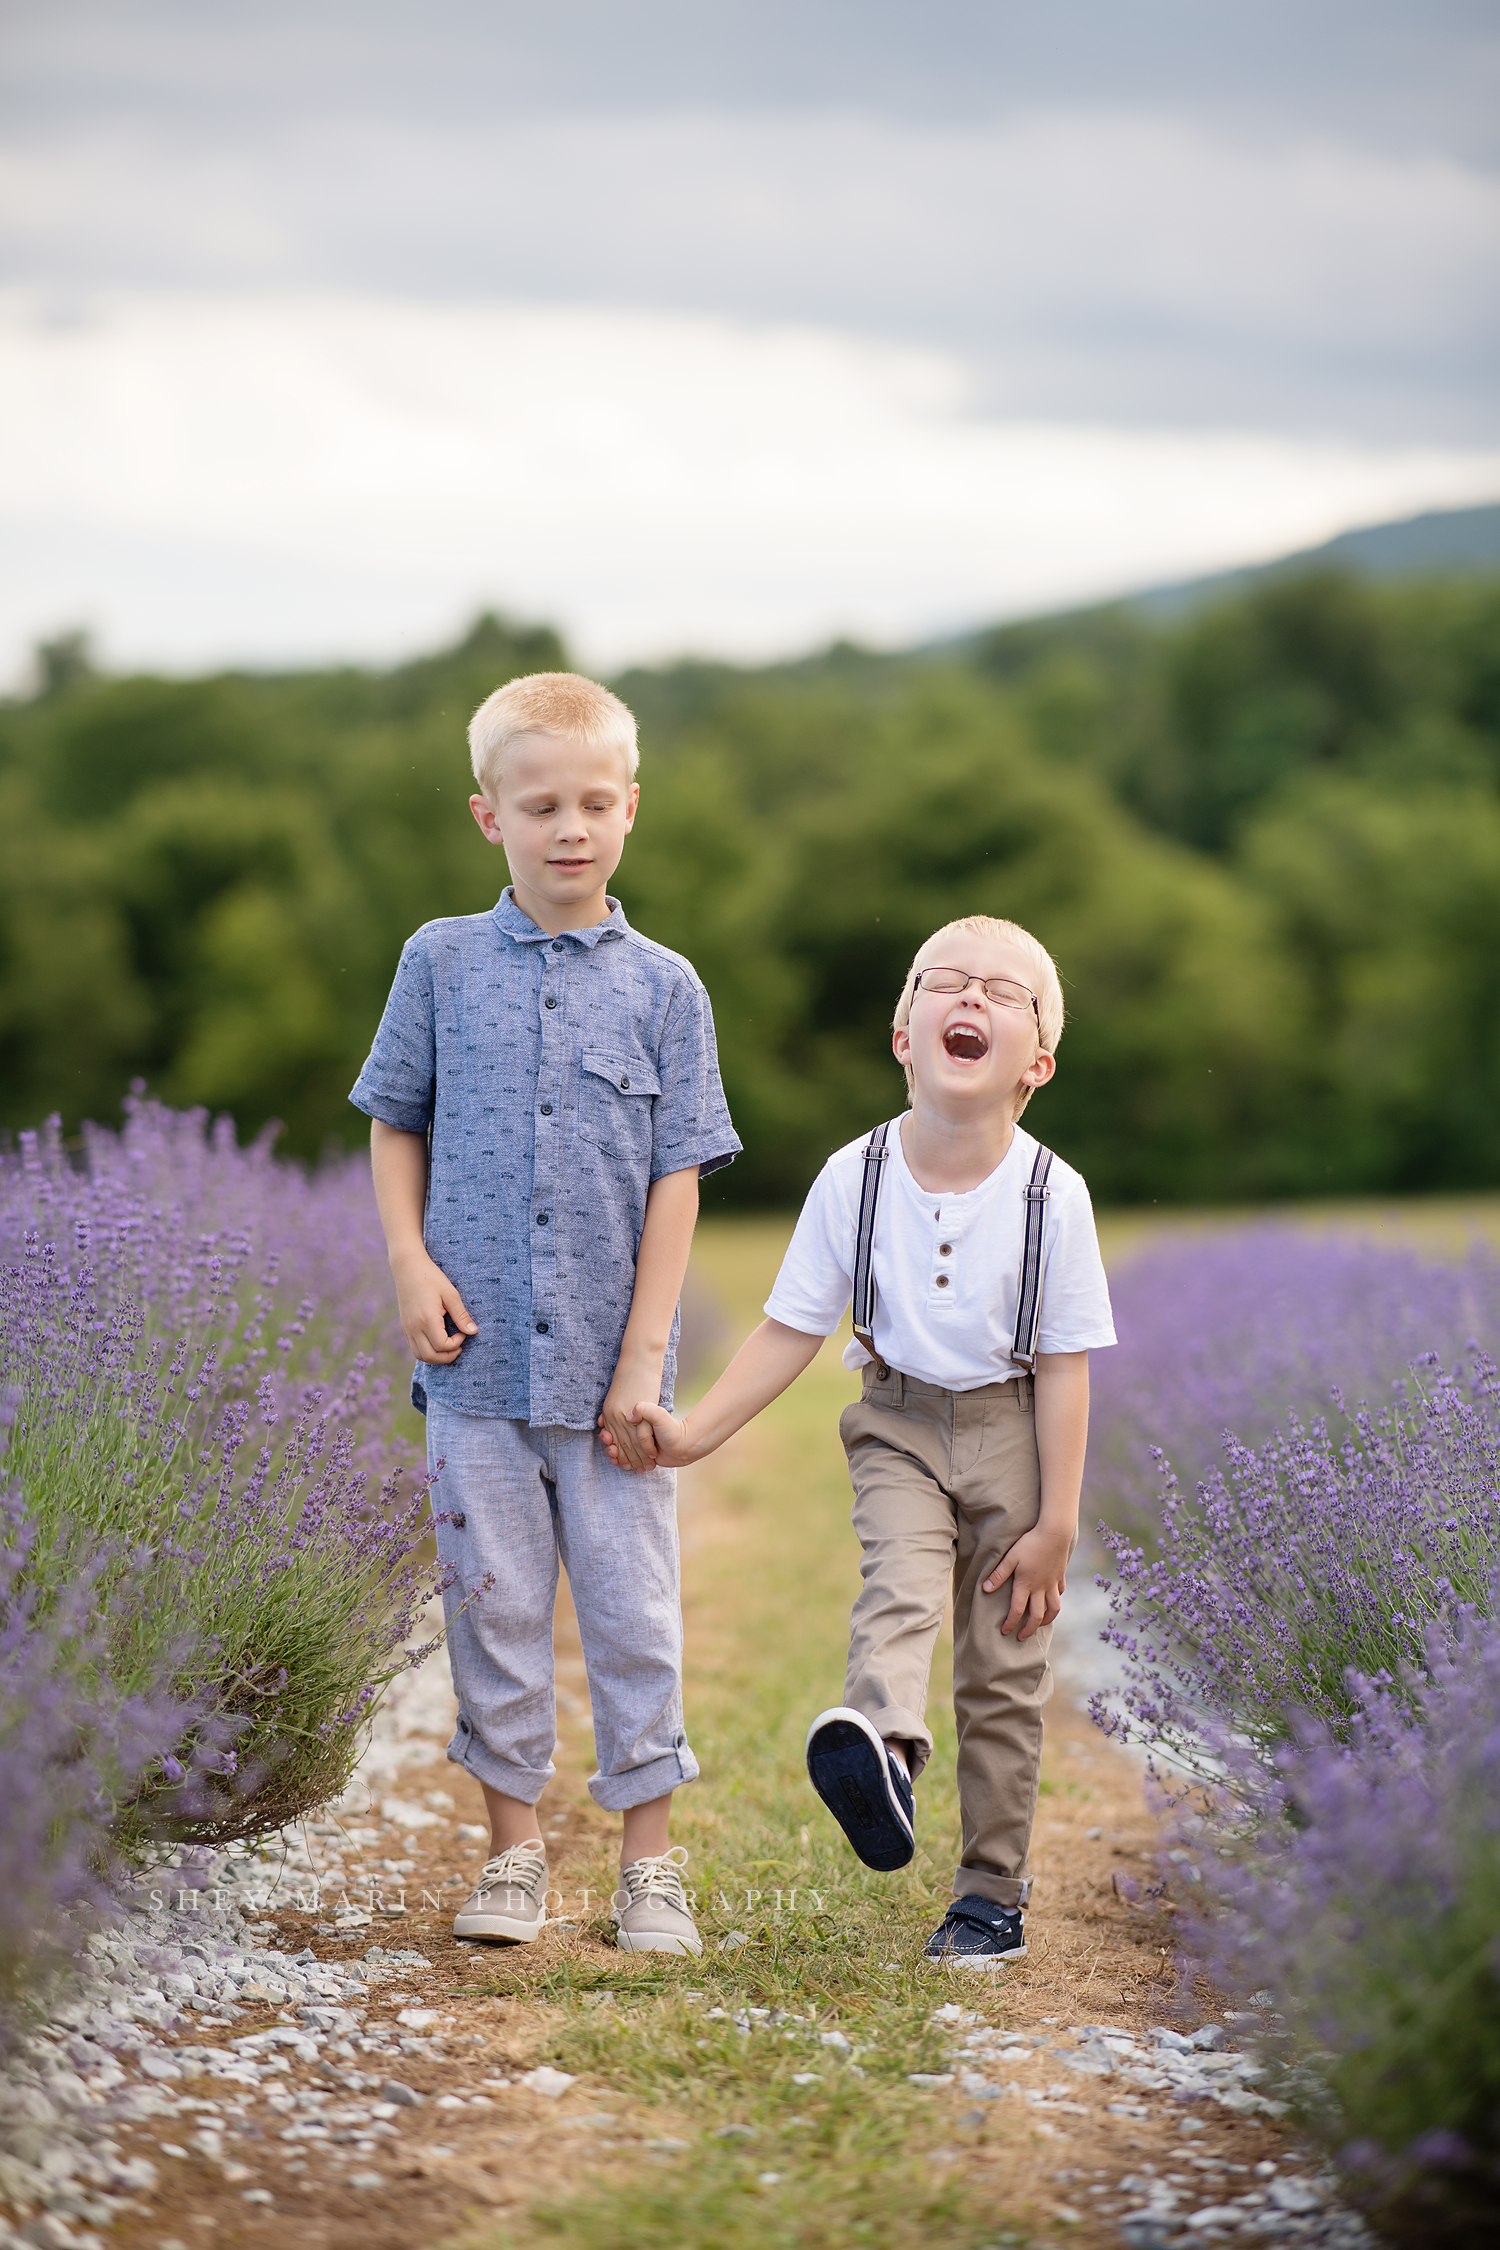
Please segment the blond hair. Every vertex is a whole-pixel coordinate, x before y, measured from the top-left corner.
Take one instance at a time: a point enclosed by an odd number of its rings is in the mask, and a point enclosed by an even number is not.
[[[913,996],[913,978],[920,967],[958,965],[923,959],[946,941],[974,936],[1010,946],[1022,954],[1031,970],[1031,987],[1036,995],[1040,1049],[1054,1054],[1064,1028],[1064,1001],[1059,975],[1052,957],[1037,938],[1017,923],[976,913],[953,920],[931,934],[917,950],[899,996],[892,1020],[893,1031],[905,1028],[909,1020]],[[1035,1089],[1021,1088],[1013,1115],[1018,1119]],[[913,1075],[908,1064],[906,1074],[909,1095],[913,1087]]]
[[[634,781],[639,762],[635,719],[622,701],[602,685],[574,673],[552,672],[517,677],[492,693],[476,710],[467,730],[474,776],[483,795],[491,797],[499,780],[505,751],[514,739],[529,732],[569,737],[589,747],[616,751],[623,757],[628,781]]]

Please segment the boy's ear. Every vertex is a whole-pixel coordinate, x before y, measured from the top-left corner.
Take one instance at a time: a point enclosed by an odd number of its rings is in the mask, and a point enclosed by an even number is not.
[[[469,808],[487,842],[503,848],[503,837],[495,810],[484,795],[476,793],[469,798]]]
[[[901,1026],[892,1030],[892,1050],[896,1060],[904,1068],[908,1067],[910,1052],[910,1035],[908,1026]]]
[[[1045,1050],[1039,1050],[1032,1062],[1021,1074],[1023,1082],[1035,1089],[1049,1082],[1056,1070],[1056,1056]]]

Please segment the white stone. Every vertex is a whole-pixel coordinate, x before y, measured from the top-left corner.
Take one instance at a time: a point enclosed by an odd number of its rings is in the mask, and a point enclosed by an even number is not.
[[[556,2099],[564,2095],[575,2082],[575,2076],[557,2070],[549,2066],[540,2066],[520,2076],[518,2083],[529,2090],[548,2099]]]

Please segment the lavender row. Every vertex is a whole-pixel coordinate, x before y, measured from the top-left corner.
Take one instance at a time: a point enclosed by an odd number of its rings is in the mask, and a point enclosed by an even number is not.
[[[1187,1911],[1189,1967],[1261,2012],[1281,2091],[1338,2161],[1349,2193],[1391,2240],[1458,2245],[1488,2241],[1500,2192],[1500,1392],[1491,1351],[1500,1328],[1500,1261],[1479,1248],[1448,1267],[1368,1243],[1258,1228],[1161,1244],[1137,1261],[1114,1293],[1124,1348],[1099,1373],[1101,1456],[1093,1486],[1114,1526],[1100,1529],[1113,1564],[1107,1637],[1121,1658],[1120,1684],[1094,1702],[1101,1725],[1145,1743],[1174,1812],[1177,1847],[1163,1864]]]
[[[422,1558],[431,1532],[425,1480],[404,1469],[390,1429],[399,1355],[367,1166],[349,1161],[312,1174],[274,1162],[265,1143],[241,1151],[228,1128],[136,1098],[121,1136],[91,1131],[76,1153],[50,1127],[0,1164],[0,1433],[7,1484],[0,1526],[0,1775],[8,1808],[0,1887],[0,1978],[16,2006],[22,1982],[66,1943],[69,1915],[103,1900],[112,1871],[161,1838],[215,1843],[268,1830],[323,1803],[343,1786],[382,1685],[415,1658],[411,1638],[441,1579]]]

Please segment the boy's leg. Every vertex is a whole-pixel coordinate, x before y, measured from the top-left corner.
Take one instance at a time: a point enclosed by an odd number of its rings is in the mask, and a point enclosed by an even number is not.
[[[621,1881],[613,1901],[620,1949],[698,1955],[702,1948],[681,1877],[687,1854],[667,1845],[672,1790],[699,1773],[684,1731],[681,1683],[682,1628],[674,1471],[630,1472],[612,1463],[594,1431],[548,1430],[558,1497],[559,1541],[572,1592],[588,1675],[598,1768],[588,1785],[596,1803],[622,1813]]]
[[[533,1433],[548,1442],[554,1469],[558,1511],[558,1542],[573,1597],[588,1677],[598,1769],[587,1784],[592,1797],[608,1811],[644,1808],[697,1776],[699,1769],[685,1736],[681,1682],[682,1635],[675,1471],[628,1471],[612,1463],[595,1433],[558,1428]]]
[[[448,1518],[435,1526],[439,1559],[457,1573],[444,1598],[448,1654],[460,1714],[446,1755],[483,1785],[487,1803],[510,1826],[536,1804],[554,1771],[551,1753],[556,1740],[552,1636],[558,1571],[558,1541],[544,1458],[525,1423],[464,1415],[431,1401],[427,1418],[429,1466],[440,1471],[431,1499],[435,1514]],[[496,1831],[497,1848],[522,1840]],[[488,1573],[495,1581],[487,1591],[475,1591]]]
[[[958,1772],[963,1844],[953,1886],[955,1898],[977,1896],[1009,1910],[1023,1906],[1028,1886],[1028,1852],[1037,1796],[1043,1732],[1043,1710],[1052,1693],[1049,1626],[1024,1641],[1001,1632],[1012,1601],[1009,1584],[988,1596],[981,1584],[1017,1537],[1037,1523],[1040,1506],[1040,1481],[1031,1385],[1026,1379],[958,1395],[954,1490],[959,1506],[958,1547],[954,1568],[954,1699],[958,1733]]]
[[[941,1482],[948,1452],[943,1393],[870,1368],[859,1405],[846,1409],[840,1423],[854,1489],[853,1521],[861,1543],[862,1589],[853,1610],[844,1703],[815,1718],[806,1742],[809,1780],[863,1864],[883,1873],[910,1863],[915,1851],[913,1782],[932,1751],[924,1709],[933,1648],[942,1620],[955,1537],[953,1509]]]
[[[944,1616],[956,1541],[955,1506],[945,1486],[951,1453],[948,1394],[893,1373],[883,1380],[867,1367],[861,1401],[845,1410],[839,1421],[854,1490],[852,1520],[861,1544],[862,1587],[852,1613],[844,1702],[867,1718],[887,1742],[903,1746],[913,1780],[919,1776],[933,1749],[925,1713],[933,1650]]]
[[[555,1730],[552,1635],[558,1565],[553,1509],[543,1462],[522,1423],[466,1416],[432,1403],[428,1415],[429,1464],[439,1475],[433,1494],[439,1555],[458,1575],[444,1596],[449,1656],[460,1717],[447,1754],[479,1781],[490,1817],[492,1851],[477,1885],[455,1916],[456,1937],[529,1943],[545,1925],[549,1872],[534,1807],[551,1775]]]

